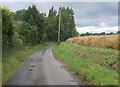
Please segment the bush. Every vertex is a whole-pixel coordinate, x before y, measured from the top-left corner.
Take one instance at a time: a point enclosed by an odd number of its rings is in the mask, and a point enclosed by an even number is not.
[[[14,30],[12,16],[12,12],[10,12],[7,8],[0,8],[1,9],[2,9],[2,38],[3,36],[2,41],[3,45],[3,49],[9,48],[12,44],[12,37],[14,33]]]
[[[16,32],[15,32],[12,38],[12,44],[14,48],[21,48],[19,47],[23,46],[23,41],[19,38],[19,34]]]
[[[19,28],[19,33],[22,38],[22,39],[24,43],[24,44],[29,45],[34,45],[38,44],[39,39],[38,36],[37,27],[36,26],[32,26],[28,23],[23,21],[23,22],[20,23]]]

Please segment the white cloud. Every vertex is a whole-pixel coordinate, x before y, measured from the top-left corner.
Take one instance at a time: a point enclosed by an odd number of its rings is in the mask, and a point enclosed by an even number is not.
[[[106,27],[107,26],[106,23],[102,22],[100,24],[101,27]]]
[[[84,33],[88,32],[92,33],[96,33],[107,32],[105,33],[113,32],[117,32],[118,30],[118,26],[109,27],[105,27],[101,26],[103,27],[91,26],[86,26],[84,27],[78,27],[76,28],[79,33]]]

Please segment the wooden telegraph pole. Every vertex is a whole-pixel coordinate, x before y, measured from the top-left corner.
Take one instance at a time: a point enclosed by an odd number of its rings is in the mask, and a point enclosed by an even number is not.
[[[60,44],[60,30],[61,18],[61,10],[60,8],[59,17],[59,22],[58,33],[58,44]]]

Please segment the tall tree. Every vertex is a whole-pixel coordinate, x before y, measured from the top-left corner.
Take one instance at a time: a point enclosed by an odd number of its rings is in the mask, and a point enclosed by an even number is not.
[[[62,7],[61,6],[58,13],[58,17],[61,9],[61,26],[60,24],[61,29],[60,27],[61,31],[60,37],[61,41],[67,40],[65,39],[72,37],[76,35],[75,26],[74,13],[72,9],[67,7],[68,8]]]
[[[58,12],[55,11],[53,7],[49,10],[48,17],[46,19],[46,32],[48,36],[48,39],[51,41],[57,41],[57,33],[58,27],[55,26],[57,26],[56,21],[56,17],[57,19],[56,14]]]
[[[25,9],[21,10],[19,10],[14,13],[13,17],[15,21],[21,21],[23,18],[24,12],[25,14]]]
[[[29,23],[25,22],[21,22],[19,26],[19,34],[20,34],[22,39],[26,45],[34,45],[38,44],[38,38],[39,40],[38,36],[37,27],[35,26],[31,26]]]
[[[28,8],[23,16],[23,21],[27,22],[28,23],[33,26],[37,26],[37,29],[39,40],[38,42],[41,43],[39,42],[43,39],[42,38],[44,31],[44,14],[39,13],[39,12],[36,7],[37,6],[33,5],[29,7]]]
[[[12,46],[12,37],[14,33],[14,30],[12,16],[12,12],[11,12],[6,8],[1,8],[2,10],[2,33],[3,41],[2,39],[3,47],[7,47]]]

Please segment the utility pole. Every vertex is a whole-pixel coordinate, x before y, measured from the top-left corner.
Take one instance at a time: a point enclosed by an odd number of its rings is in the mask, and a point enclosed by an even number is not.
[[[61,10],[60,8],[59,17],[59,22],[58,33],[58,45],[60,42],[60,30],[61,18]]]

